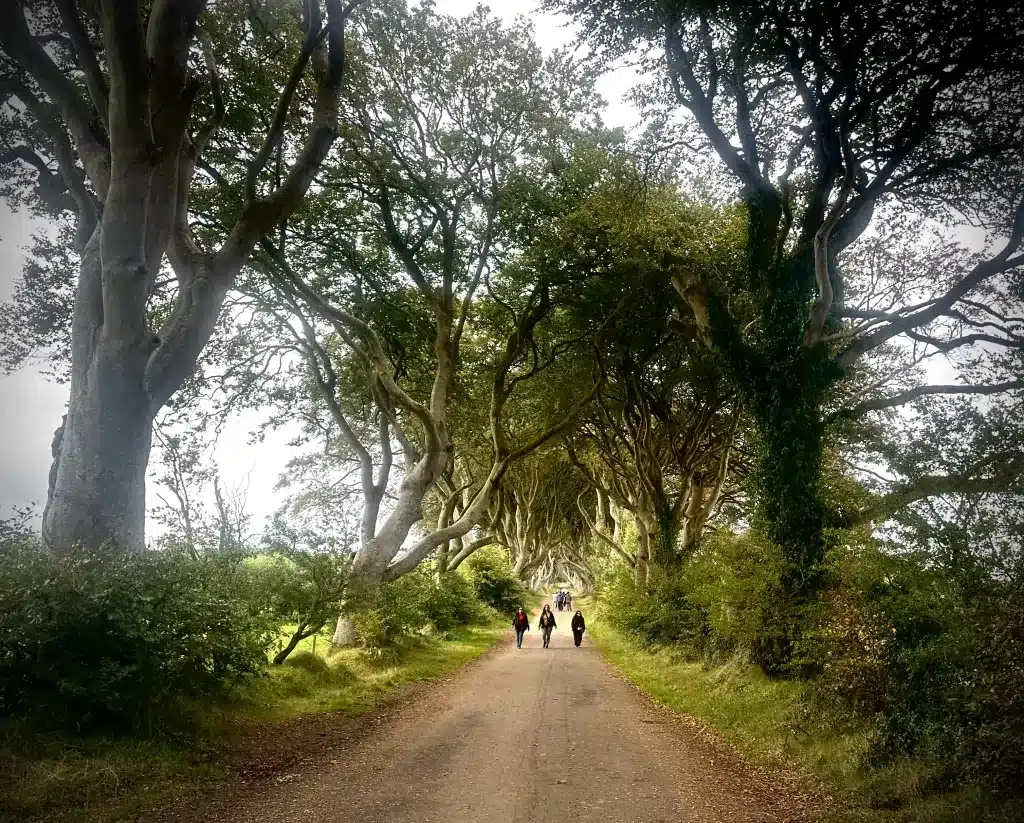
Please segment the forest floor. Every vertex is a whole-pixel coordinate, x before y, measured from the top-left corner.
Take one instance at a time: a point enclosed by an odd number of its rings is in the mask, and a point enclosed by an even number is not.
[[[510,639],[449,677],[429,685],[412,687],[362,719],[322,714],[275,725],[273,732],[248,741],[250,769],[236,769],[231,780],[203,799],[192,797],[137,819],[167,823],[278,823],[421,822],[526,823],[567,817],[602,823],[733,823],[799,821],[812,818],[816,801],[799,791],[799,782],[782,772],[764,772],[749,765],[718,738],[693,722],[652,702],[620,676],[587,639],[576,649],[568,628],[569,614],[555,614],[561,619],[549,649],[543,649],[536,621],[520,651]]]

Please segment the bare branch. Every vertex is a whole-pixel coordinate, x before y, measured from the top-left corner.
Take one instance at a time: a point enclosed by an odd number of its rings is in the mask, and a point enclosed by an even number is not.
[[[1024,263],[1024,256],[1013,257],[1024,239],[1024,196],[1017,205],[1012,229],[1004,247],[998,254],[977,264],[968,274],[959,280],[928,308],[903,316],[872,333],[853,341],[850,346],[837,356],[836,361],[842,367],[849,367],[861,356],[900,334],[908,333],[931,322],[946,313],[962,298],[991,277],[1013,269]]]
[[[103,74],[87,32],[78,13],[76,0],[55,0],[61,19],[68,34],[76,59],[84,74],[86,86],[89,92],[94,108],[105,128],[109,128],[108,117],[108,93],[106,80]]]
[[[941,394],[952,395],[993,395],[1024,388],[1024,380],[1015,380],[994,384],[938,385],[925,385],[888,397],[875,398],[862,402],[851,408],[842,410],[834,415],[833,419],[840,417],[847,418],[858,417],[872,411],[901,406],[921,397]]]
[[[1024,455],[1017,454],[1010,457],[988,477],[972,477],[952,475],[926,475],[883,496],[875,503],[863,509],[856,515],[855,522],[878,521],[909,505],[929,498],[952,494],[959,495],[973,495],[1001,493],[1011,490],[1024,474]]]
[[[35,80],[43,92],[57,107],[72,136],[75,146],[95,189],[102,199],[106,192],[109,181],[109,156],[106,137],[98,117],[72,83],[60,70],[42,46],[31,36],[21,3],[4,1],[0,6],[0,45],[5,53],[23,67]]]

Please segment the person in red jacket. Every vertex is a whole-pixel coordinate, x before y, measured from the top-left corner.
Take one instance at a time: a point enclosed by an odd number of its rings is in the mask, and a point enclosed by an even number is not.
[[[517,648],[521,648],[524,634],[530,629],[529,618],[521,606],[517,611],[512,624],[516,634]]]

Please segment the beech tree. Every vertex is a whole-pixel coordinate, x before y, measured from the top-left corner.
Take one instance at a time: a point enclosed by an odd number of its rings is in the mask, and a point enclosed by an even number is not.
[[[191,373],[217,321],[224,298],[257,241],[301,204],[336,138],[345,61],[344,24],[362,0],[297,3],[276,22],[302,31],[275,59],[290,62],[288,80],[279,91],[276,116],[263,130],[262,144],[248,160],[247,184],[237,213],[218,244],[203,249],[194,239],[189,224],[189,199],[205,147],[227,115],[231,89],[222,87],[215,50],[199,26],[207,4],[203,0],[103,1],[96,5],[57,0],[52,4],[5,3],[0,11],[0,46],[3,50],[2,86],[8,117],[16,121],[19,144],[3,159],[33,166],[37,174],[36,193],[57,192],[54,206],[75,208],[80,262],[71,325],[70,396],[67,414],[54,439],[49,492],[43,520],[44,539],[56,551],[70,551],[75,544],[138,550],[144,546],[145,479],[155,416]],[[266,60],[260,46],[266,35],[239,17],[242,5],[216,4],[211,17],[236,17],[239,48],[250,48],[253,60]],[[166,257],[174,271],[174,303],[158,324],[148,311]],[[276,153],[286,172],[268,186],[267,165]],[[315,88],[300,102],[299,88],[309,81]],[[304,120],[305,141],[292,126]]]
[[[1020,9],[954,2],[913,7],[900,3],[829,4],[816,2],[692,3],[670,0],[641,4],[604,0],[552,0],[546,5],[573,14],[593,41],[615,51],[654,47],[660,50],[659,83],[642,95],[647,103],[685,111],[670,134],[694,159],[713,158],[746,207],[746,258],[735,274],[685,269],[675,281],[678,292],[741,394],[755,425],[756,522],[765,535],[782,547],[788,560],[784,584],[794,605],[814,598],[821,583],[826,527],[835,522],[822,497],[820,477],[825,437],[825,408],[838,382],[852,374],[864,356],[897,339],[922,341],[947,350],[985,343],[1004,348],[1020,345],[1007,316],[984,306],[988,287],[1019,276],[1024,223],[1021,191]],[[920,301],[886,303],[859,310],[849,307],[842,258],[886,206],[901,204],[940,218],[955,210],[982,222],[1002,238],[991,253],[939,261],[931,292]],[[965,318],[963,326],[943,324],[951,318]]]
[[[592,270],[566,275],[536,246],[564,198],[579,197],[558,175],[574,180],[596,173],[585,161],[569,172],[577,144],[608,140],[593,117],[597,104],[589,74],[559,53],[543,59],[525,23],[506,27],[481,9],[461,21],[393,1],[366,9],[353,29],[349,52],[350,81],[342,105],[342,138],[337,162],[328,161],[317,176],[318,194],[262,241],[241,288],[253,302],[246,352],[227,351],[225,360],[248,361],[235,382],[245,391],[264,380],[262,363],[283,348],[301,358],[301,369],[293,357],[274,389],[282,403],[280,420],[298,411],[308,423],[308,434],[326,442],[337,473],[352,471],[363,497],[360,537],[352,569],[351,596],[372,598],[381,582],[393,580],[439,549],[443,566],[456,567],[486,536],[470,532],[486,520],[493,496],[509,466],[564,432],[597,389],[590,348],[612,309],[577,326],[559,320],[560,307],[573,301],[577,281],[596,276]],[[580,363],[558,401],[534,416],[518,410],[524,389],[561,357]],[[203,205],[202,223],[216,228],[234,208],[229,182],[243,171],[235,166]]]

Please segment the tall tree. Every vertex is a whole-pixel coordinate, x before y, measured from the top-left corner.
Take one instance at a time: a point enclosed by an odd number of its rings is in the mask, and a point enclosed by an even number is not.
[[[746,260],[734,277],[681,267],[675,286],[740,390],[756,426],[756,520],[761,530],[782,547],[788,560],[784,584],[794,605],[814,598],[822,582],[825,534],[831,518],[820,485],[825,432],[824,409],[834,388],[866,354],[897,338],[929,337],[934,324],[959,313],[983,323],[985,288],[1005,276],[1020,277],[1024,206],[1018,185],[1021,175],[1021,10],[966,2],[910,5],[896,2],[831,3],[767,0],[751,3],[662,0],[641,4],[607,0],[552,0],[547,5],[574,14],[594,41],[618,50],[655,45],[663,51],[659,72],[665,81],[645,99],[683,108],[687,116],[675,135],[694,157],[714,157],[739,191],[747,219]],[[941,217],[953,208],[981,219],[1004,239],[993,253],[973,260],[952,259],[923,303],[887,305],[869,312],[870,327],[844,327],[846,283],[840,257],[865,233],[879,209],[895,201]],[[967,329],[935,341],[948,349],[988,342],[998,346],[1019,346],[1003,319],[989,317],[996,325],[985,330]]]
[[[289,375],[310,428],[331,442],[331,454],[355,469],[364,499],[360,543],[353,566],[352,593],[373,594],[380,583],[407,572],[436,548],[455,545],[458,560],[476,540],[458,544],[487,515],[493,493],[510,464],[559,434],[594,390],[587,352],[603,317],[582,328],[559,326],[558,307],[573,294],[574,283],[531,249],[527,229],[542,218],[525,204],[560,186],[554,165],[588,134],[603,139],[593,113],[599,107],[589,74],[560,53],[544,59],[525,22],[508,27],[481,9],[461,20],[437,14],[431,6],[410,7],[398,0],[376,5],[361,15],[350,43],[350,81],[342,107],[343,136],[339,161],[326,163],[318,177],[319,193],[262,242],[245,288],[259,303],[257,324],[271,333],[249,336],[257,351],[284,345],[303,359],[303,372]],[[575,356],[587,366],[580,382],[541,414],[525,420],[514,412],[525,385],[548,367],[555,356]],[[452,437],[452,415],[468,375],[472,371],[473,397],[483,414],[461,443]],[[234,206],[226,184],[206,203],[205,221],[221,224]],[[424,507],[436,503],[430,527],[424,526]],[[460,459],[471,450],[480,460]]]
[[[57,0],[52,3],[5,2],[0,10],[0,46],[3,50],[0,87],[23,142],[13,160],[36,168],[38,193],[57,191],[59,208],[75,207],[80,258],[71,329],[70,399],[67,414],[54,439],[49,494],[43,520],[44,540],[58,552],[80,544],[136,550],[144,545],[145,480],[155,416],[191,373],[217,321],[224,298],[257,241],[300,205],[335,140],[344,68],[344,24],[361,1],[326,0],[304,0],[279,17],[281,31],[272,35],[287,42],[274,59],[290,64],[287,82],[278,90],[276,115],[264,129],[260,147],[249,159],[247,181],[238,211],[219,243],[204,250],[194,241],[189,224],[189,199],[205,147],[228,113],[211,40],[199,30],[206,0],[104,0],[96,5]],[[175,275],[173,306],[156,324],[149,311],[166,255]],[[245,23],[234,47],[248,52],[251,61],[263,60],[264,35]],[[268,186],[267,165],[274,154],[288,158],[278,185]],[[224,3],[209,11],[212,18],[237,17],[243,4]],[[306,141],[296,142],[296,124],[305,122]],[[307,77],[312,77],[312,93],[298,94]]]

